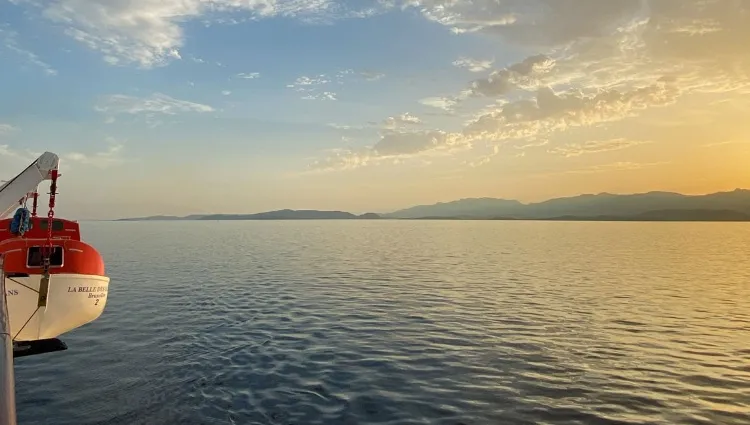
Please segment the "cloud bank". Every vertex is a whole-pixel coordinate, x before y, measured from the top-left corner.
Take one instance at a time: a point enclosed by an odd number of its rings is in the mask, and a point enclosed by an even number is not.
[[[312,168],[347,169],[379,163],[381,158],[391,159],[441,151],[446,146],[478,147],[511,144],[515,146],[535,146],[574,129],[602,129],[627,119],[635,119],[651,109],[678,105],[682,97],[704,94],[732,96],[750,94],[750,50],[746,47],[750,36],[750,0],[471,0],[411,0],[401,5],[417,11],[427,19],[445,26],[462,37],[481,32],[530,53],[524,60],[503,66],[489,61],[460,58],[453,65],[475,73],[488,72],[487,76],[470,80],[453,94],[420,99],[420,104],[458,114],[474,114],[460,131],[446,132],[436,129],[384,135],[372,145],[361,150],[340,151],[312,163]],[[642,142],[616,137],[606,143],[595,140],[574,140],[549,148],[545,153],[567,157],[633,146]],[[483,99],[494,103],[479,109],[469,104]]]

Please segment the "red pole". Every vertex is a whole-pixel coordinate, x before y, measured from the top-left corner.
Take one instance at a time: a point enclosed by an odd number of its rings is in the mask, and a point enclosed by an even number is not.
[[[32,217],[36,217],[37,216],[38,196],[38,192],[35,190],[33,193],[33,200],[32,213]]]

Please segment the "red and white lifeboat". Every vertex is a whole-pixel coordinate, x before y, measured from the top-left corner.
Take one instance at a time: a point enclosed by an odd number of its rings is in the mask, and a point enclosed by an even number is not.
[[[97,319],[102,313],[106,304],[109,279],[105,274],[104,262],[97,250],[81,240],[80,228],[77,222],[54,217],[55,196],[59,161],[57,155],[47,152],[16,177],[0,187],[0,210],[5,209],[3,215],[25,204],[32,196],[34,203],[33,211],[23,232],[18,231],[11,218],[0,219],[0,269],[4,278],[10,333],[14,342],[33,341],[51,339]],[[49,215],[42,217],[36,217],[37,199],[36,185],[45,180],[51,180],[49,207]]]
[[[15,341],[29,341],[53,338],[97,319],[102,313],[106,304],[109,282],[101,255],[90,245],[80,240],[79,223],[70,220],[52,219],[52,250],[49,259],[49,278],[47,288],[42,287],[43,283],[42,255],[47,245],[48,230],[48,218],[31,217],[31,228],[21,237],[10,233],[11,219],[0,220],[0,252],[2,256],[11,333]]]

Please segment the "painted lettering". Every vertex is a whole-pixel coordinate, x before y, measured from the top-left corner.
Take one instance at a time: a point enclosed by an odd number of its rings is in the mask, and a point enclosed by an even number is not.
[[[17,295],[18,295],[19,291],[16,289],[8,289],[10,290],[6,290],[6,295],[10,296]]]
[[[96,287],[68,287],[68,288],[67,292],[72,293],[86,292],[89,293],[108,292],[108,287],[104,286],[100,286]]]
[[[78,286],[77,291],[70,291],[73,292],[89,292],[87,293],[96,292],[106,292],[108,288],[104,286],[100,286],[98,287],[79,287]]]

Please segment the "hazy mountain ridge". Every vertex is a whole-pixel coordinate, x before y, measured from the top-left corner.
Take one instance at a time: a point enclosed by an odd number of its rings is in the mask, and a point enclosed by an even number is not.
[[[351,213],[340,211],[297,210],[285,209],[281,210],[250,214],[220,214],[206,215],[200,218],[200,220],[286,220],[319,219],[357,219],[361,217]]]
[[[703,195],[686,195],[669,192],[654,192],[621,195],[608,193],[579,195],[526,204],[513,200],[490,198],[473,198],[429,205],[421,205],[385,214],[368,213],[359,215],[341,211],[295,210],[288,209],[250,214],[217,214],[191,215],[183,217],[164,215],[121,219],[116,221],[228,220],[337,220],[360,219],[464,219],[525,220],[633,221],[750,221],[750,190],[738,189],[730,192],[721,192]]]
[[[595,195],[589,194],[570,197],[552,199],[536,203],[523,204],[517,201],[489,198],[466,199],[457,201],[413,207],[382,215],[386,218],[458,217],[484,219],[502,218],[529,219],[546,219],[566,216],[585,217],[608,216],[633,216],[654,211],[705,210],[727,210],[750,214],[750,190],[738,189],[730,192],[722,192],[704,195],[686,195],[668,192],[653,192],[623,195],[604,193]]]
[[[381,218],[378,214],[372,213],[367,213],[360,215],[356,215],[351,213],[340,211],[298,210],[286,209],[259,213],[247,214],[216,214],[192,215],[183,217],[163,215],[120,219],[115,221],[168,221],[191,220],[307,220],[324,220],[329,219],[333,220],[350,219],[377,219]]]

